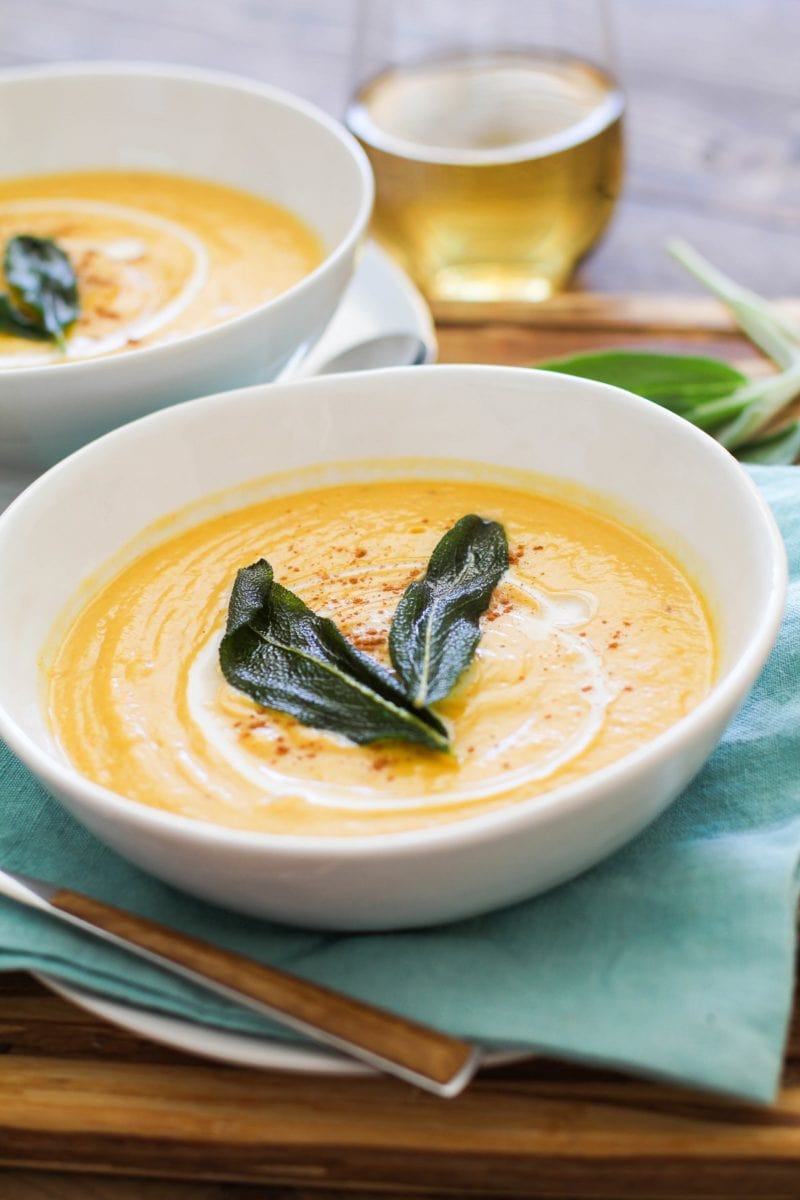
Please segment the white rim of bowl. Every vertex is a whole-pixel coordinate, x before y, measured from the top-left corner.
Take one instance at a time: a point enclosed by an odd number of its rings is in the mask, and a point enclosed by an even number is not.
[[[163,78],[186,82],[207,84],[263,98],[299,113],[326,129],[349,154],[361,178],[363,193],[359,207],[346,233],[313,270],[281,293],[247,312],[200,331],[187,333],[169,341],[92,358],[80,359],[57,364],[59,374],[78,370],[113,371],[116,363],[132,358],[153,360],[199,341],[213,342],[232,328],[246,325],[313,287],[318,277],[347,257],[366,233],[374,201],[374,177],[366,155],[357,141],[342,124],[310,102],[285,90],[232,73],[159,62],[100,60],[90,63],[77,61],[0,69],[0,91],[4,84],[39,79],[94,77]],[[54,366],[50,364],[4,368],[0,373],[0,381],[51,375]]]
[[[784,542],[774,516],[752,480],[732,455],[711,437],[668,410],[618,388],[575,377],[574,386],[612,393],[617,400],[632,408],[650,407],[654,422],[681,427],[685,437],[703,442],[706,450],[749,496],[759,513],[771,553],[770,596],[759,623],[742,655],[695,708],[651,741],[610,764],[580,779],[502,808],[465,817],[432,828],[348,837],[285,835],[235,829],[153,808],[95,783],[44,751],[6,712],[0,701],[0,735],[12,751],[48,786],[71,793],[80,789],[80,801],[106,817],[118,813],[126,822],[208,846],[236,847],[249,854],[267,850],[323,858],[336,854],[344,858],[358,858],[363,855],[404,856],[507,837],[519,826],[536,827],[556,808],[574,815],[616,784],[624,785],[642,766],[662,763],[688,743],[696,724],[716,724],[723,714],[744,701],[773,645],[784,616],[788,574]],[[133,426],[179,419],[183,405],[158,411],[111,432],[73,453],[34,482],[0,517],[1,524],[57,474],[107,440],[122,437]],[[528,379],[548,374],[526,368],[470,364],[436,364],[336,375],[339,386],[351,379],[390,375],[419,379],[419,371],[495,375],[499,372]],[[232,395],[252,393],[277,385],[260,384],[253,387],[199,398],[189,405],[210,407],[227,405]],[[326,388],[332,381],[323,377],[279,385],[288,388]]]

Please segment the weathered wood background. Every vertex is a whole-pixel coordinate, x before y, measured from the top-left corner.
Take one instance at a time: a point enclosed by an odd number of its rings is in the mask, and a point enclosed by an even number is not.
[[[605,241],[580,272],[576,285],[598,292],[690,291],[684,273],[668,261],[661,249],[666,238],[679,232],[737,277],[771,296],[798,292],[798,233],[800,229],[800,78],[797,49],[800,32],[799,0],[605,0],[611,13],[621,76],[629,94],[628,173],[625,197]],[[353,28],[359,0],[77,0],[0,0],[0,66],[65,59],[120,58],[184,62],[240,72],[294,90],[340,116],[350,88]],[[457,29],[458,0],[430,0],[438,8],[451,7]]]

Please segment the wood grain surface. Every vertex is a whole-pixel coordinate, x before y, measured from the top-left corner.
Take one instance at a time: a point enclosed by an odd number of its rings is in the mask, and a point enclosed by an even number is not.
[[[386,1079],[317,1079],[222,1067],[143,1042],[78,1011],[21,975],[0,979],[0,1162],[18,1169],[0,1176],[0,1195],[6,1198],[78,1195],[78,1189],[57,1191],[47,1178],[26,1180],[18,1168],[203,1181],[206,1189],[185,1195],[214,1198],[237,1194],[210,1183],[270,1185],[253,1194],[274,1197],[367,1194],[431,1197],[455,1193],[483,1197],[641,1197],[651,1200],[697,1197],[796,1198],[800,1171],[800,1036],[795,1028],[789,1047],[784,1091],[775,1109],[759,1108],[545,1060],[483,1073],[466,1095],[447,1103]],[[104,1192],[96,1182],[97,1196],[184,1196],[175,1185]]]

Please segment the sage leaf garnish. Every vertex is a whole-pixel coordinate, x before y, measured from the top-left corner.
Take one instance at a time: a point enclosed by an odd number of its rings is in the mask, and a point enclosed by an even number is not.
[[[794,424],[774,431],[774,422],[800,394],[800,334],[771,303],[730,279],[684,241],[674,240],[667,249],[684,268],[726,304],[743,333],[778,366],[776,374],[750,380],[723,361],[695,356],[614,349],[536,364],[541,369],[580,376],[619,386],[668,408],[710,434],[743,461],[781,463],[797,461],[800,451]]]
[[[391,624],[389,642],[391,660],[415,708],[421,708],[446,696],[472,659],[480,637],[479,620],[489,604],[494,590],[508,566],[508,546],[504,529],[499,523],[468,514],[459,520],[442,538],[434,549],[424,577],[411,583],[402,596]]]
[[[339,733],[360,744],[386,739],[397,739],[439,750],[449,750],[448,730],[432,712],[414,710],[389,671],[350,644],[332,621],[313,612],[298,596],[274,581],[273,569],[263,558],[238,572],[231,595],[226,631],[220,646],[220,664],[226,681],[264,706],[280,710],[313,727]]]
[[[4,311],[16,320],[17,330],[22,336],[31,336],[24,331],[36,330],[52,338],[63,351],[65,344],[65,333],[80,314],[77,279],[69,259],[62,249],[52,240],[31,235],[22,235],[11,238],[6,244],[3,263],[3,269],[8,289]]]

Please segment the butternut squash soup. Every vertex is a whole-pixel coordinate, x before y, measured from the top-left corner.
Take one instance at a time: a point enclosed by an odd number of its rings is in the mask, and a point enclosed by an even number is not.
[[[89,778],[142,803],[233,828],[293,835],[365,835],[438,825],[519,801],[582,777],[639,748],[678,720],[707,694],[714,674],[714,638],[704,600],[671,557],[622,523],[568,500],[490,482],[407,480],[344,484],[270,498],[186,528],[141,553],[92,596],[61,641],[49,678],[49,706],[54,733],[67,757]],[[221,667],[220,640],[242,620],[228,604],[238,572],[265,559],[299,621],[330,617],[357,656],[367,656],[390,683],[389,631],[406,588],[424,575],[437,542],[466,514],[480,514],[479,529],[504,530],[507,548],[477,624],[478,642],[447,695],[424,708],[420,695],[409,693],[408,710],[445,732],[440,746],[387,739],[355,744],[365,729],[355,726],[352,738],[263,705],[228,681]],[[450,556],[451,582],[460,587],[478,561]],[[464,605],[450,613],[462,644]]]
[[[50,342],[15,336],[13,328],[0,324],[0,369],[58,363],[116,353],[171,340],[200,331],[246,313],[289,288],[320,263],[325,253],[316,234],[292,213],[260,197],[210,182],[151,172],[109,170],[68,173],[0,181],[0,249],[21,234],[53,241],[67,256],[77,278],[80,315],[69,331],[64,350]],[[8,291],[7,282],[0,273],[0,292]]]

